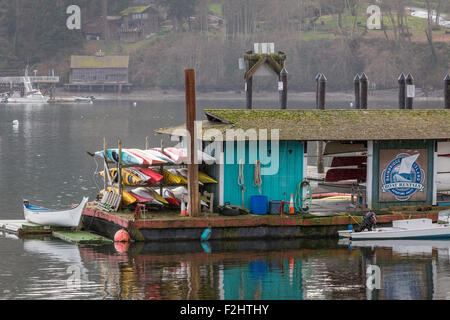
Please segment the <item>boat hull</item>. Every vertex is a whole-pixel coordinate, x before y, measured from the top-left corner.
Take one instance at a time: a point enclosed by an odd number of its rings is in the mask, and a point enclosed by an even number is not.
[[[349,235],[351,240],[372,240],[395,239],[427,239],[446,238],[450,238],[450,225],[440,225],[434,224],[433,227],[421,229],[411,229],[407,230],[400,228],[382,228],[375,231],[370,231],[355,233],[357,232],[353,232]]]
[[[33,210],[28,207],[24,204],[24,216],[27,221],[41,225],[51,226],[68,227],[77,227],[79,224],[83,210],[86,205],[88,201],[88,197],[84,197],[80,204],[76,207],[71,209],[58,211],[41,208],[41,210]]]

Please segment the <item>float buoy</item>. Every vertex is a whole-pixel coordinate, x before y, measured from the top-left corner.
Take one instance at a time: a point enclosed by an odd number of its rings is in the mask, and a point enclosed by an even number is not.
[[[130,236],[128,232],[126,230],[122,229],[118,231],[117,231],[114,236],[114,242],[130,242]]]
[[[114,246],[116,251],[121,254],[127,253],[127,252],[129,248],[130,244],[126,242],[117,242],[113,244],[115,245]]]

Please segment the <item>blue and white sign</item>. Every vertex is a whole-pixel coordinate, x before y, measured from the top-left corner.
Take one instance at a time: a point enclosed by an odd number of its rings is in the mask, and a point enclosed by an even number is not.
[[[426,164],[424,169],[420,164],[419,157],[426,158],[422,153],[404,152],[397,154],[394,159],[388,160],[380,174],[380,186],[381,190],[380,199],[382,201],[388,201],[393,198],[399,201],[407,201],[414,197],[413,201],[422,201],[426,200],[426,182]],[[393,150],[381,150],[389,152]],[[380,153],[380,159],[384,159],[383,158]]]

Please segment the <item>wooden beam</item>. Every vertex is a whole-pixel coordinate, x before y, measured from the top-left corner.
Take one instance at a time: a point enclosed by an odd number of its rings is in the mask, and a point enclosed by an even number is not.
[[[189,214],[192,217],[198,217],[200,214],[200,199],[199,192],[198,169],[197,159],[196,155],[197,151],[197,139],[195,130],[196,112],[195,74],[194,69],[187,69],[185,72],[186,107],[186,128],[189,135],[187,142],[188,164],[188,190],[189,204],[188,202]]]
[[[260,59],[246,72],[244,77],[245,77],[246,80],[249,80],[260,67],[266,62],[268,57],[266,56],[265,56]]]

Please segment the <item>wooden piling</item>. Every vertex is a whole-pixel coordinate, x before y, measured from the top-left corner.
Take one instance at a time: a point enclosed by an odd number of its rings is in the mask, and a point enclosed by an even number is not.
[[[280,104],[280,108],[283,109],[287,109],[287,85],[288,85],[287,81],[287,77],[288,73],[284,66],[280,73],[280,85],[283,87],[279,88]]]
[[[105,164],[104,171],[104,189],[106,192],[107,182],[108,173],[109,175],[108,169],[106,164]],[[107,160],[105,159],[108,159],[107,152],[107,144],[106,137],[104,137],[103,146],[104,155],[105,163],[106,163]]]
[[[368,78],[365,73],[362,73],[361,77],[360,78],[360,108],[363,109],[368,109]]]
[[[251,77],[246,80],[246,89],[245,87],[246,93],[246,103],[247,109],[252,109],[252,77]]]
[[[359,109],[361,108],[360,99],[360,76],[357,74],[354,79],[353,81],[354,83],[355,101],[355,109]]]
[[[192,217],[196,217],[200,215],[200,199],[199,194],[198,171],[198,166],[195,155],[197,151],[197,145],[196,147],[197,139],[195,130],[196,112],[196,104],[195,81],[195,71],[192,69],[187,69],[185,72],[186,107],[186,127],[189,134],[187,138],[188,166],[188,181],[189,211],[189,215]]]
[[[414,97],[409,95],[408,96],[408,91],[412,90],[407,88],[410,86],[414,86],[414,79],[410,73],[409,72],[405,79],[406,89],[407,94],[406,95],[406,99],[405,108],[408,109],[413,109],[413,101]]]
[[[324,74],[320,74],[318,81],[318,109],[323,110],[325,109],[326,86],[326,84],[327,80]],[[317,172],[320,173],[324,173],[324,169],[323,152],[324,146],[323,141],[318,141],[317,146]]]
[[[444,79],[444,108],[446,109],[450,109],[450,74],[447,74],[445,78]]]
[[[319,109],[319,78],[320,80],[321,73],[318,73],[315,78],[316,84],[316,109]]]
[[[118,194],[122,196],[123,194],[122,175],[122,141],[120,140],[118,140],[118,144],[119,158],[117,170],[118,176]],[[113,188],[112,191],[114,190]]]
[[[405,109],[406,107],[406,88],[405,75],[402,73],[401,73],[398,79],[399,89],[399,94],[398,99],[399,105],[399,109]]]

